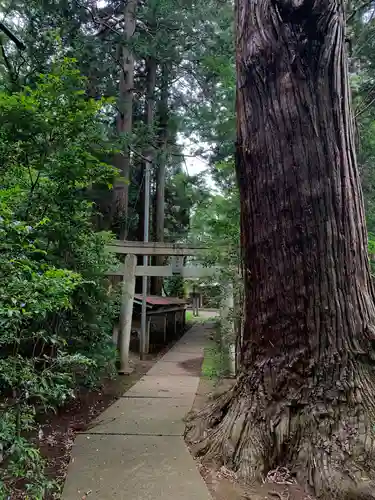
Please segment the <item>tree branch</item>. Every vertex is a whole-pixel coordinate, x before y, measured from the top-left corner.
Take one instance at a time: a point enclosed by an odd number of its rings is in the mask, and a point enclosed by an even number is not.
[[[1,31],[7,35],[15,44],[19,50],[24,50],[26,49],[26,45],[10,30],[3,24],[5,23],[0,22],[0,31]]]
[[[368,103],[357,111],[355,114],[355,118],[357,118],[365,112],[375,101],[375,96],[373,97],[372,97]]]
[[[352,13],[347,17],[346,21],[347,23],[355,17],[355,15],[363,9],[369,6],[373,3],[373,0],[365,0],[365,1],[352,11]]]
[[[147,162],[149,162],[149,158],[147,158],[142,154],[137,151],[136,150],[129,146],[129,150],[133,153],[138,157],[144,161]]]
[[[78,1],[76,1],[76,4],[88,12],[93,22],[96,26],[103,27],[96,34],[96,36],[99,36],[105,34],[107,30],[109,30],[115,33],[116,35],[121,36],[121,33],[115,29],[102,18],[100,17],[98,18],[92,10],[88,7],[82,4]],[[117,22],[113,24],[115,26],[122,20],[117,20]],[[103,28],[104,25],[105,28]]]
[[[6,54],[4,46],[1,39],[0,46],[2,55],[6,66],[10,76],[11,81],[14,82],[14,71],[9,59]]]

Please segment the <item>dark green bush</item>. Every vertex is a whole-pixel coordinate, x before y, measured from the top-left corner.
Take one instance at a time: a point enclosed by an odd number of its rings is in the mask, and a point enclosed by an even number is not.
[[[116,295],[108,295],[105,273],[114,263],[114,257],[105,250],[110,234],[96,232],[92,225],[94,206],[89,200],[91,186],[110,184],[115,174],[115,170],[100,159],[111,154],[100,119],[107,103],[86,99],[84,91],[84,81],[74,67],[74,61],[65,60],[56,66],[54,74],[41,76],[35,89],[26,88],[15,94],[0,93],[0,399],[0,498],[6,498],[6,489],[20,478],[25,480],[31,499],[43,499],[47,490],[55,486],[43,476],[43,461],[37,449],[24,437],[35,428],[35,413],[60,406],[73,397],[78,386],[83,383],[94,386],[103,375],[114,373],[115,351],[110,338],[113,318],[118,310]]]

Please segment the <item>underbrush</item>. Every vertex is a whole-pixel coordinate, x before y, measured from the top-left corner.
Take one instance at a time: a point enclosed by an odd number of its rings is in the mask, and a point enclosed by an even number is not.
[[[202,366],[202,376],[217,381],[223,378],[230,376],[230,369],[229,352],[224,343],[221,341],[220,336],[221,327],[218,321],[215,327],[213,338],[204,350],[204,360]]]

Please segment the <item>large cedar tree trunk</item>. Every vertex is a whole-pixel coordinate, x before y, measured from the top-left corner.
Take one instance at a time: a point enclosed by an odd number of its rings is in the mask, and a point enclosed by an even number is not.
[[[289,466],[299,482],[311,488],[319,498],[356,499],[375,499],[375,473],[374,436],[375,414],[374,297],[369,268],[363,203],[354,149],[353,128],[344,39],[345,27],[343,0],[237,0],[237,165],[242,211],[242,239],[245,269],[246,306],[244,336],[243,370],[234,388],[196,416],[188,426],[187,437],[201,455],[224,463],[246,479],[259,479],[278,465]]]

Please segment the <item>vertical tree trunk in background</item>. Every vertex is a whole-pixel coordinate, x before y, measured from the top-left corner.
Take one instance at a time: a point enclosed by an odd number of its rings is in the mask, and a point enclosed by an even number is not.
[[[353,128],[344,39],[345,26],[343,2],[334,0],[299,1],[291,0],[237,0],[237,170],[240,188],[242,236],[245,265],[246,304],[242,374],[232,390],[203,411],[191,424],[187,437],[196,444],[196,453],[221,461],[245,479],[259,479],[278,465],[290,467],[300,482],[312,488],[319,498],[354,499],[375,499],[375,476],[374,433],[375,415],[374,296],[369,268],[363,203],[354,149]]]
[[[152,144],[153,134],[155,99],[155,91],[156,81],[157,63],[154,58],[148,58],[146,61],[146,93],[144,113],[144,122],[147,133],[143,151],[143,157],[153,157],[154,149],[154,145]],[[142,241],[144,232],[144,183],[145,161],[141,160],[139,168],[141,172],[140,176],[143,180],[142,188],[140,194],[139,205],[140,211],[138,211],[139,217],[137,232],[138,240]]]
[[[168,107],[169,85],[169,68],[165,63],[162,68],[161,77],[160,98],[158,108],[158,145],[159,157],[156,169],[156,186],[155,205],[154,218],[155,240],[159,242],[164,242],[165,210],[165,190],[166,168],[167,157],[166,159],[168,132]],[[152,280],[152,294],[157,295],[162,295],[163,278],[155,276]],[[162,255],[155,257],[155,265],[164,265],[165,259]]]
[[[134,33],[136,24],[135,13],[137,5],[137,0],[127,0],[124,5],[124,34],[122,43],[118,46],[118,58],[121,64],[119,90],[118,109],[118,113],[116,121],[116,128],[119,137],[130,136],[132,129],[133,101],[134,79],[134,58],[132,52],[129,47],[129,43]],[[119,239],[126,239],[127,235],[127,227],[129,182],[130,154],[129,148],[125,146],[124,151],[116,155],[115,161],[115,165],[120,171],[121,178],[115,182],[114,191],[114,210],[118,218],[119,226]]]
[[[155,92],[157,68],[157,62],[153,57],[149,57],[146,61],[146,94],[144,114],[144,121],[147,132],[147,139],[144,146],[143,155],[144,158],[149,158],[152,164],[154,154],[153,133],[155,106]],[[138,212],[139,216],[137,230],[138,241],[143,241],[144,231],[144,207],[145,185],[144,179],[145,175],[145,162],[143,159],[140,164],[141,173],[141,177],[143,180],[140,192],[139,204],[139,208]],[[141,283],[142,279],[137,279],[136,289],[139,294],[142,288]]]

